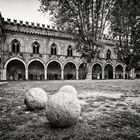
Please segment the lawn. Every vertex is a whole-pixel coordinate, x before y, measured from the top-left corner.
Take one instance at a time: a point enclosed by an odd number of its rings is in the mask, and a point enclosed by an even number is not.
[[[86,81],[81,80],[77,81],[31,81],[11,82],[0,84],[0,140],[130,140],[140,140],[140,80],[98,80]],[[58,91],[60,87],[67,84],[72,85],[77,89],[78,93],[78,97],[82,107],[81,115],[77,124],[68,128],[62,129],[58,129],[50,127],[49,123],[46,118],[44,110],[40,111],[31,111],[26,110],[26,106],[24,104],[24,96],[28,89],[35,87],[40,87],[45,90],[49,94],[54,94]]]

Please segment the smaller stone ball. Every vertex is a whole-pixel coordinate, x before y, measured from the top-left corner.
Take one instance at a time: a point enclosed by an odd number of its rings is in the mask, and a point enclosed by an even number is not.
[[[79,101],[77,97],[74,95],[68,92],[59,92],[55,94],[51,96],[52,97],[48,100],[46,108],[46,116],[51,126],[55,127],[62,128],[68,127],[74,125],[79,119],[81,111],[81,106]]]
[[[26,106],[28,109],[29,110],[34,110],[38,109],[36,110],[45,109],[46,107],[46,103],[47,105],[48,98],[47,94],[43,89],[35,87],[36,88],[32,88],[29,90],[28,91],[25,95],[25,97],[24,102]]]
[[[76,96],[77,96],[77,92],[75,88],[73,86],[69,85],[66,85],[62,86],[59,90],[59,92],[67,92],[75,95]]]

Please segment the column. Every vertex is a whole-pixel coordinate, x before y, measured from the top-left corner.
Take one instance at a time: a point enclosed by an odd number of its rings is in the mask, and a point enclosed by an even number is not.
[[[115,79],[115,67],[113,67],[113,79]]]
[[[2,74],[2,80],[7,80],[6,75],[6,69],[3,69]]]
[[[45,69],[44,75],[44,79],[47,80],[47,70]]]
[[[123,79],[125,79],[125,68],[123,66]]]
[[[132,79],[136,78],[135,77],[135,69],[133,67],[132,72]]]
[[[89,80],[93,79],[92,78],[92,77],[91,73],[87,73],[86,79]]]
[[[25,71],[25,79],[28,80],[28,68],[26,68]]]
[[[61,80],[65,79],[64,78],[64,71],[65,70],[61,69]]]
[[[80,79],[79,78],[79,70],[76,70],[76,80]]]
[[[104,79],[104,68],[102,68],[102,79]]]

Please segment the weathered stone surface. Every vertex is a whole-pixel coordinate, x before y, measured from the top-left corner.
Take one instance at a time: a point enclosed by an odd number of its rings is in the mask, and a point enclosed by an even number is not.
[[[46,108],[46,116],[52,126],[57,127],[67,127],[75,124],[78,120],[80,115],[81,109],[81,108],[78,98],[74,95],[68,92],[69,93],[65,92],[59,92],[55,94],[51,96],[52,97],[48,100]]]
[[[26,105],[29,110],[41,109],[45,109],[46,108],[46,104],[48,100],[48,98],[47,94],[43,89],[35,87],[35,88],[30,89],[26,94],[25,97],[24,101]]]
[[[57,127],[67,127],[75,124],[78,120],[80,115],[81,109],[81,108],[78,98],[74,95],[68,92],[69,93],[63,92],[59,92],[55,94],[51,96],[52,97],[48,100],[46,108],[46,116],[52,126]]]
[[[59,90],[59,92],[67,92],[73,94],[77,96],[77,92],[75,88],[73,86],[69,85],[66,85],[62,86]]]

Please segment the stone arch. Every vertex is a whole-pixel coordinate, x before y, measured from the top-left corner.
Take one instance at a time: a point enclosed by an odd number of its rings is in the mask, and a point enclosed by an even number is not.
[[[44,61],[38,58],[34,58],[30,60],[27,64],[27,68],[28,68],[29,64],[34,61],[38,61],[42,63],[45,69],[45,65]]]
[[[5,63],[4,67],[6,71],[6,79],[9,80],[25,80],[25,76],[26,64],[22,59],[18,58],[12,58],[10,59]]]
[[[92,69],[95,64],[97,64],[101,65],[101,66],[103,70],[104,66],[103,63],[99,60],[94,60],[96,61],[93,61],[92,65],[91,63],[90,71],[92,74]]]
[[[47,79],[52,80],[60,80],[61,79],[61,75],[62,65],[58,60],[52,60],[48,62],[46,66],[47,72]]]
[[[102,79],[102,73],[103,67],[101,63],[97,62],[93,64],[92,67],[92,79]]]
[[[62,69],[64,69],[64,67],[67,63],[71,62],[72,63],[76,66],[76,70],[78,70],[78,65],[75,61],[71,60],[68,60],[64,62],[62,66]]]
[[[95,64],[98,64],[102,66],[100,67],[104,67],[101,61],[94,61],[91,66],[91,70]]]
[[[114,68],[112,69],[115,70],[115,64],[110,61],[107,62],[102,65],[104,69],[106,65],[110,65]]]
[[[116,66],[120,65],[124,68],[126,67],[121,63],[117,63],[115,67],[118,67]]]
[[[121,65],[123,67],[123,71],[125,71],[126,65],[122,63],[118,63],[114,65],[115,69],[118,65]]]
[[[118,63],[115,68],[115,78],[118,79],[123,79],[123,72],[124,68],[123,65]]]
[[[26,62],[25,64],[24,60],[21,60],[23,59],[16,57],[12,57],[14,58],[9,58],[11,59],[7,60],[4,66],[4,69],[6,69],[9,62],[13,60],[18,60],[22,62],[24,64],[25,68],[27,67]]]
[[[106,63],[104,66],[104,78],[107,79],[113,79],[113,75],[114,67],[111,63]]]
[[[43,80],[45,76],[45,65],[43,61],[39,59],[35,58],[37,59],[33,59],[28,62],[27,66],[28,70],[28,74],[29,80]]]
[[[76,71],[77,69],[76,64],[71,61],[69,61],[65,63],[64,66],[64,79],[68,80],[72,79],[76,79]]]
[[[62,70],[62,66],[63,67],[61,62],[59,60],[55,59],[50,59],[52,60],[48,61],[45,67],[46,70],[47,68],[49,63],[53,62],[54,61],[58,62],[60,65]]]

